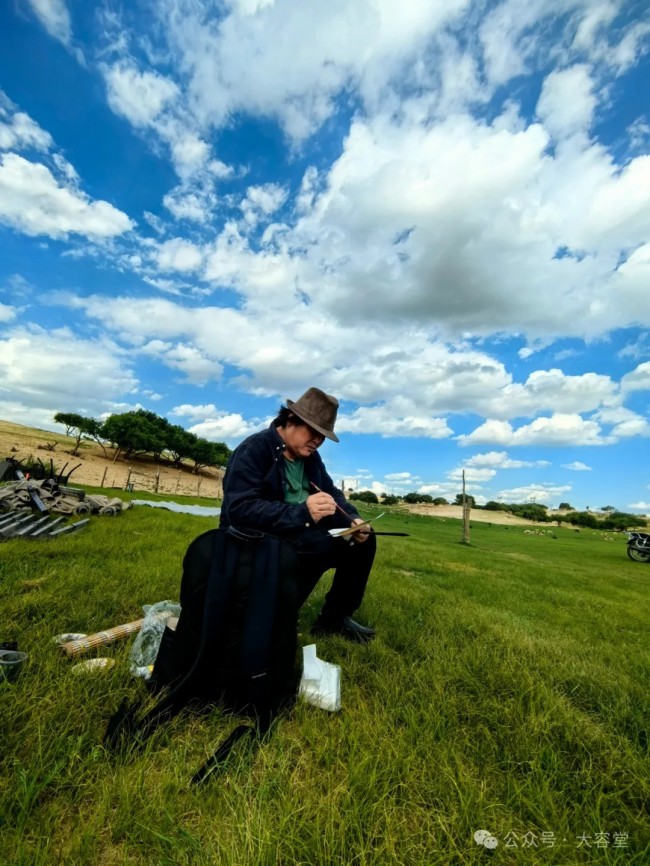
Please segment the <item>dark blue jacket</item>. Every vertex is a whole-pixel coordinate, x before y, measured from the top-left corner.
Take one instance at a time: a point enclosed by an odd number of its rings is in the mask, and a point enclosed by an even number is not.
[[[220,521],[222,527],[230,525],[253,528],[279,535],[292,534],[300,529],[315,526],[305,503],[295,505],[284,503],[286,484],[284,451],[285,445],[273,423],[269,428],[248,437],[233,452],[227,466],[223,484],[224,493]],[[308,479],[313,482],[324,492],[329,493],[352,518],[359,516],[353,506],[348,503],[327,472],[319,454],[315,452],[305,459],[305,468]],[[327,519],[327,528],[349,525],[344,517],[337,512],[336,519]]]

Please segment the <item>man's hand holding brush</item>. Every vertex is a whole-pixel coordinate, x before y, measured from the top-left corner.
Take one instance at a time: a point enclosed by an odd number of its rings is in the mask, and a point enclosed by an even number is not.
[[[320,491],[310,495],[307,499],[305,503],[309,511],[311,518],[317,524],[322,518],[333,515],[336,511],[337,507],[336,503],[332,496],[324,492]]]
[[[309,482],[316,492],[308,497],[306,504],[312,518],[316,523],[324,517],[333,515],[338,510],[347,520],[351,526],[359,524],[364,525],[363,529],[351,535],[350,539],[357,543],[362,543],[367,540],[371,532],[371,530],[361,518],[354,518],[350,515],[336,502],[332,496],[322,491],[313,482]]]

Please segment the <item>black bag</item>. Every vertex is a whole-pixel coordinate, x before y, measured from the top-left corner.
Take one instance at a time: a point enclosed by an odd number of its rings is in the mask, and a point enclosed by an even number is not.
[[[226,710],[251,717],[253,724],[239,726],[193,778],[193,782],[201,782],[226,757],[237,740],[248,734],[262,736],[267,732],[275,715],[295,701],[300,674],[296,662],[297,640],[297,558],[291,546],[276,537],[261,532],[229,528],[205,532],[191,543],[184,557],[180,597],[181,611],[176,630],[165,629],[149,685],[155,693],[165,689],[158,702],[142,719],[136,721],[140,702],[128,708],[124,703],[109,722],[104,741],[114,749],[134,738],[141,742],[165,719],[174,715],[191,702],[218,703]]]

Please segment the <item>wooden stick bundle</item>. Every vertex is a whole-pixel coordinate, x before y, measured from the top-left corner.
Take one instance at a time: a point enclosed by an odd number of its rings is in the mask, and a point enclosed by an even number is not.
[[[129,636],[135,632],[139,632],[143,624],[144,618],[138,620],[116,626],[100,632],[95,633],[79,639],[70,641],[61,645],[61,649],[67,656],[72,657],[85,653],[96,647],[106,645]]]

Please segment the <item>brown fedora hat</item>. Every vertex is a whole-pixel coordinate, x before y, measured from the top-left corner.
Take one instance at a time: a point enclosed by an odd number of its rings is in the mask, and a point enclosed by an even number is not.
[[[303,421],[315,430],[334,442],[340,442],[334,431],[334,427],[339,404],[337,399],[312,386],[296,402],[286,399],[287,407]]]

